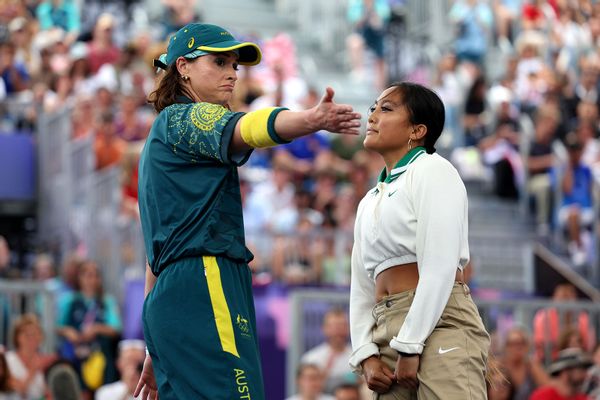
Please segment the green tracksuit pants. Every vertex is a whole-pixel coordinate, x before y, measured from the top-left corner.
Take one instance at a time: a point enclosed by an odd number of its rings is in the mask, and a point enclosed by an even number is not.
[[[188,258],[175,262],[163,270],[145,301],[143,314],[144,334],[152,360],[161,400],[189,400],[193,399],[224,400],[240,399],[264,400],[264,394],[251,283],[251,272],[248,266],[221,257],[205,256],[196,258]]]

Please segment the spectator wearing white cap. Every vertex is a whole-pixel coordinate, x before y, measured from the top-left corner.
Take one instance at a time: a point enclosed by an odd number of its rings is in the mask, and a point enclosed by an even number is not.
[[[119,341],[119,355],[116,364],[118,370],[121,376],[120,380],[116,382],[104,385],[95,393],[95,400],[127,400],[134,399],[133,394],[140,375],[142,365],[145,358],[145,344],[143,340],[129,339]]]

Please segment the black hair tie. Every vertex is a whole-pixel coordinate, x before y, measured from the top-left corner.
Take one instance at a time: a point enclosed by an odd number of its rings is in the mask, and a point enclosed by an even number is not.
[[[162,70],[167,70],[168,66],[165,63],[158,59],[154,59],[153,62],[153,66],[157,68],[164,69]]]

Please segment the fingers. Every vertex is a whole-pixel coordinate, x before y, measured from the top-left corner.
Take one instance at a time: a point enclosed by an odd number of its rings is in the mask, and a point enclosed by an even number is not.
[[[141,378],[140,379],[138,382],[133,395],[135,397],[139,396],[139,395],[141,391],[144,386],[144,384]]]
[[[382,369],[384,373],[392,382],[396,380],[396,377],[394,371],[390,369],[386,366],[384,365]]]
[[[359,136],[361,133],[359,129],[355,128],[350,129],[346,128],[347,129],[341,129],[334,131],[330,131],[333,133],[345,135],[348,135]]]
[[[420,360],[419,356],[410,357],[406,357],[399,356],[397,361],[395,374],[397,382],[399,386],[407,388],[413,390],[417,389],[418,385],[417,373],[419,368]]]
[[[361,122],[357,120],[353,120],[343,121],[344,120],[340,121],[337,124],[339,128],[360,128],[361,124]]]
[[[367,384],[370,390],[374,391],[378,393],[384,393],[389,391],[391,384],[392,386],[393,381],[387,374],[383,373],[374,374],[367,379]]]
[[[327,87],[324,95],[321,100],[321,103],[325,103],[332,102],[335,93],[334,91],[331,87]]]
[[[361,114],[359,113],[352,112],[348,113],[340,113],[336,116],[337,120],[344,121],[359,121],[360,123],[361,118]]]
[[[141,393],[142,395],[141,400],[158,400],[158,391],[156,387],[152,387],[140,378],[133,394],[133,397],[137,398]]]
[[[330,131],[333,133],[337,134],[346,135],[359,136],[360,134],[360,130],[356,129],[342,129],[335,131]]]
[[[353,112],[353,107],[349,105],[343,104],[337,104],[336,106],[336,110],[338,114],[354,113]]]
[[[345,120],[337,121],[333,124],[329,130],[336,133],[352,135],[359,135],[360,133],[361,124],[360,120],[351,119],[349,120]]]
[[[358,135],[360,134],[361,120],[360,121],[361,116],[360,113],[353,112],[351,107],[349,107],[349,112],[342,113],[338,112],[333,121],[335,121],[329,130],[332,132],[343,134]]]
[[[397,378],[397,382],[399,386],[413,390],[416,390],[418,387],[418,381],[416,378],[410,377],[405,377],[401,378]]]
[[[358,112],[355,112],[353,108],[350,106],[336,106],[334,112],[340,117],[348,118],[353,119],[359,119],[359,121],[362,117],[362,114]]]
[[[399,386],[407,388],[412,390],[416,390],[418,387],[418,380],[416,374],[417,373],[409,373],[397,372],[395,375],[396,380]]]
[[[395,375],[383,362],[379,362],[376,368],[372,369],[370,374],[368,374],[367,383],[370,389],[378,393],[384,393],[388,392],[391,386],[395,380]]]
[[[142,395],[141,400],[157,400],[159,399],[159,395],[157,390],[151,389],[147,386],[145,386],[142,392]],[[134,397],[136,397],[135,394]]]
[[[356,128],[339,128],[335,133],[347,135],[360,135],[360,129]]]

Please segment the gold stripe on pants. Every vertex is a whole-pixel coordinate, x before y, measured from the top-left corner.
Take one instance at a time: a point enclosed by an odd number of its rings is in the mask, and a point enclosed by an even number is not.
[[[223,351],[230,353],[238,358],[240,357],[237,349],[232,320],[228,305],[225,296],[221,280],[221,276],[219,266],[214,256],[203,256],[203,260],[208,288],[215,319],[217,330]]]

